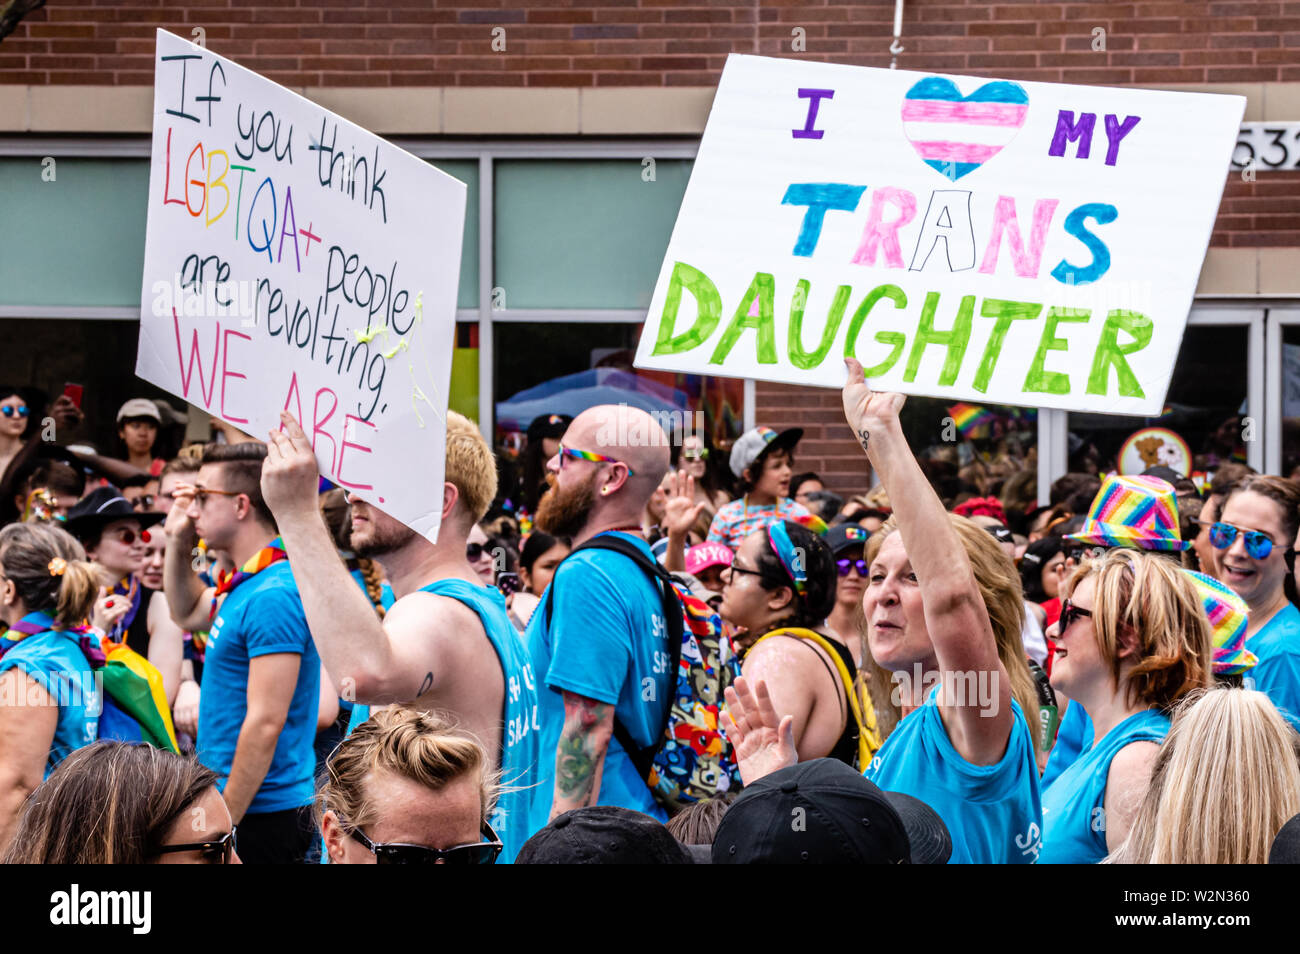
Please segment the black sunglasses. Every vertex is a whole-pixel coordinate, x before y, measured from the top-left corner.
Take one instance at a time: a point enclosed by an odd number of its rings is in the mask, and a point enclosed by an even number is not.
[[[397,843],[375,844],[358,828],[352,828],[348,833],[356,840],[375,855],[377,864],[433,864],[437,863],[475,865],[493,864],[504,846],[489,824],[484,823],[482,834],[488,840],[475,843],[456,846],[448,849],[437,849],[420,845]]]
[[[839,577],[847,577],[852,569],[856,569],[858,575],[865,578],[867,576],[868,568],[867,562],[863,559],[851,560],[853,559],[837,559],[836,564]]]
[[[484,552],[488,550],[488,545],[475,542],[476,543],[468,543],[466,549],[466,557],[469,562],[474,562],[480,559]]]
[[[1067,629],[1078,619],[1086,617],[1090,618],[1094,615],[1091,610],[1081,608],[1074,604],[1067,598],[1062,604],[1059,631],[1063,633]]]
[[[231,858],[237,849],[236,836],[237,828],[232,826],[231,831],[217,839],[208,842],[161,846],[153,854],[162,854],[189,851],[199,851],[205,863],[212,864],[231,864]]]

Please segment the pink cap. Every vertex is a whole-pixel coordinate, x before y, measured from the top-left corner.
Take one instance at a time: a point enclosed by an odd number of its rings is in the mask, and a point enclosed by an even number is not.
[[[694,546],[687,550],[685,556],[686,571],[695,576],[702,570],[712,566],[730,566],[733,561],[733,554],[730,548],[721,543],[709,542]]]

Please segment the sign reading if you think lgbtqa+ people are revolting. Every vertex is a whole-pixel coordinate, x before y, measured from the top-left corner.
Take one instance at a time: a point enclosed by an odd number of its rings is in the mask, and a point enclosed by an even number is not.
[[[648,314],[636,361],[638,367],[836,387],[844,382],[843,355],[858,357],[873,388],[954,399],[1127,414],[1160,414],[1221,196],[1245,103],[1244,97],[950,77],[733,54],[727,61]]]
[[[166,32],[158,30],[151,171],[137,374],[259,439],[278,426],[280,410],[291,410],[311,438],[321,472],[425,536],[436,540],[442,498],[427,491],[442,484],[445,458],[445,423],[466,198],[465,185],[371,133],[249,70]]]

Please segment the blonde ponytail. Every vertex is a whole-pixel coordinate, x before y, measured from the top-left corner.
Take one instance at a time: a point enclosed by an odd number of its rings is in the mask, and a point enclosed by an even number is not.
[[[100,588],[100,571],[96,564],[82,560],[74,560],[65,564],[57,593],[56,611],[54,615],[57,628],[66,629],[84,624],[91,615]]]

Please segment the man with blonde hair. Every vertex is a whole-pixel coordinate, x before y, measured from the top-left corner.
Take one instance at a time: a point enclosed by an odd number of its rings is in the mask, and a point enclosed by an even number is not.
[[[528,655],[510,623],[501,592],[485,586],[465,557],[468,533],[485,513],[498,488],[493,454],[471,421],[453,412],[448,413],[441,525],[436,545],[366,501],[351,495],[352,545],[358,555],[373,558],[383,566],[397,599],[380,622],[364,592],[350,579],[315,503],[318,471],[310,440],[289,413],[282,414],[282,429],[271,433],[262,481],[263,494],[280,527],[316,646],[335,685],[355,702],[353,727],[368,718],[370,705],[404,703],[421,710],[446,712],[485,748],[508,788],[521,788],[537,761],[537,700]],[[510,861],[526,838],[526,791],[507,791],[492,822],[505,845],[502,861]]]

